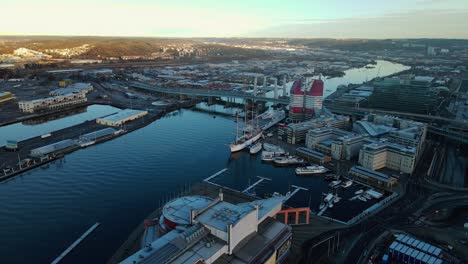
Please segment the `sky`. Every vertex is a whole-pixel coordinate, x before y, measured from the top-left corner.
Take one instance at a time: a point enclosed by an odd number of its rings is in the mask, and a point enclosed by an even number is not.
[[[98,36],[136,36],[159,37],[273,37],[308,38],[457,38],[468,39],[468,0],[287,0],[160,0],[0,0],[0,35],[75,35]]]

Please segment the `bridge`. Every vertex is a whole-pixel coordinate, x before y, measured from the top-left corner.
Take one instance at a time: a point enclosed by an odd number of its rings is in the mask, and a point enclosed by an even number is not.
[[[131,87],[148,91],[169,94],[206,97],[219,97],[236,98],[255,101],[268,102],[285,105],[289,104],[289,98],[272,98],[255,95],[251,93],[247,93],[242,91],[214,90],[202,89],[196,89],[176,87],[166,88],[162,87],[139,82],[132,82],[128,84]]]

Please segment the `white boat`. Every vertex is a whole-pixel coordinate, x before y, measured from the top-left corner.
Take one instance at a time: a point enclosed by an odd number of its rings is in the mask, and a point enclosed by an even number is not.
[[[358,196],[358,199],[364,202],[367,202],[367,199],[362,196]]]
[[[324,199],[324,202],[327,203],[329,203],[334,197],[335,196],[331,193],[330,193],[326,194],[326,195]]]
[[[355,192],[356,195],[361,194],[365,191],[361,189]]]
[[[327,204],[325,203],[321,203],[319,207],[320,211],[321,210],[327,206]]]
[[[328,206],[329,208],[333,208],[333,203],[329,203]]]
[[[361,195],[368,200],[371,200],[372,199],[372,195],[371,197],[367,192]]]
[[[370,189],[371,190],[367,190],[366,193],[370,196],[374,198],[378,199],[382,198],[383,194],[374,190]]]
[[[254,126],[253,120],[252,118],[252,122],[251,126],[247,125],[247,120],[246,118],[244,122],[243,135],[239,137],[238,115],[236,115],[237,126],[236,127],[236,137],[235,141],[230,144],[229,145],[231,152],[231,153],[240,151],[251,145],[261,138],[263,135],[263,130],[259,128]]]
[[[318,165],[314,165],[312,166],[300,167],[295,169],[296,174],[300,175],[304,175],[317,174],[323,173],[328,171],[328,169],[323,166]]]
[[[273,133],[269,133],[268,132],[267,137],[273,137]]]
[[[286,117],[284,110],[277,111],[273,110],[269,110],[272,111],[274,111],[263,117],[265,118],[262,119],[271,119],[270,121],[260,127],[264,130],[264,131],[270,128],[282,120]]]
[[[260,151],[262,150],[262,144],[263,143],[259,142],[257,143],[252,146],[250,146],[249,150],[250,154],[256,154]]]
[[[329,185],[329,186],[334,188],[335,187],[339,186],[342,182],[341,180],[334,180],[336,181],[332,181]]]
[[[346,188],[350,187],[353,183],[353,181],[351,180],[349,180],[345,182],[342,184],[342,187]]]
[[[231,152],[236,152],[244,149],[255,142],[260,139],[263,134],[261,130],[254,130],[254,131],[250,133],[246,133],[242,136],[240,138],[236,138],[235,142],[234,142],[230,144],[229,145]]]
[[[305,160],[301,158],[294,156],[289,156],[285,157],[278,157],[274,159],[274,161],[276,164],[283,165],[291,165],[304,164],[305,162]]]

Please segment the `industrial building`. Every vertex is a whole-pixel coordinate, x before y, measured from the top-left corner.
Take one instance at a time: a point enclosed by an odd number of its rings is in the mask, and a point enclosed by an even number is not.
[[[49,95],[54,96],[58,96],[62,95],[71,94],[83,93],[85,94],[93,90],[93,86],[89,83],[73,83],[75,84],[71,84],[64,88],[61,88],[53,90],[49,93]]]
[[[7,102],[7,101],[15,99],[14,95],[10,92],[0,92],[0,103]]]
[[[40,157],[45,156],[51,153],[62,150],[72,147],[76,145],[75,141],[70,139],[66,139],[68,140],[65,140],[54,143],[41,147],[34,149],[30,150],[30,155],[36,157]]]
[[[160,228],[166,230],[159,238],[147,244],[140,250],[120,263],[126,264],[145,263],[152,263],[156,264],[163,263],[236,263],[240,264],[247,263],[282,263],[289,252],[292,234],[291,227],[272,218],[281,210],[283,202],[290,197],[284,196],[277,196],[261,200],[238,204],[232,204],[224,201],[222,191],[216,199],[200,196],[188,196],[176,198],[165,205],[163,209],[163,213],[158,224]]]
[[[291,123],[286,126],[279,127],[278,132],[278,139],[285,141],[292,144],[296,144],[305,141],[307,132],[311,129],[329,126],[343,129],[347,127],[349,123],[349,117],[345,116],[333,115],[328,115],[326,116],[322,116],[308,121],[297,123]]]
[[[142,117],[148,114],[148,111],[137,110],[133,109],[123,109],[116,113],[108,116],[96,119],[96,122],[99,124],[111,126],[119,126],[125,123]]]
[[[411,174],[414,170],[416,162],[416,150],[415,148],[385,141],[375,141],[372,143],[363,145],[359,153],[359,162],[363,167],[375,170],[387,168],[405,173]]]
[[[306,137],[306,144],[307,148],[316,150],[325,154],[330,155],[335,159],[339,160],[344,159],[349,160],[358,155],[360,149],[367,141],[368,136],[364,134],[358,134],[354,133],[344,130],[332,127],[323,127],[309,130]]]
[[[432,88],[431,83],[427,80],[420,80],[416,78],[408,81],[397,78],[387,78],[383,80],[374,82],[374,90],[368,101],[368,105],[372,108],[405,112],[413,113],[428,114],[434,109],[438,101],[438,94],[437,90]]]
[[[349,171],[350,175],[361,179],[367,182],[375,183],[379,185],[384,185],[382,186],[390,187],[397,182],[397,179],[386,174],[379,172],[360,166],[353,166]]]
[[[33,113],[40,110],[49,110],[62,108],[77,104],[85,103],[87,100],[85,93],[72,93],[68,94],[57,96],[45,98],[37,99],[29,101],[21,101],[18,103],[20,110],[24,112]]]
[[[297,80],[299,81],[295,81],[291,87],[290,94],[289,118],[294,122],[307,120],[315,116],[319,116],[322,110],[323,92],[324,85],[322,80],[312,80],[312,82]]]
[[[117,130],[113,128],[105,128],[100,130],[85,134],[79,137],[81,138],[78,139],[83,140],[90,141],[94,140],[94,141],[101,138],[113,135],[117,132]]]

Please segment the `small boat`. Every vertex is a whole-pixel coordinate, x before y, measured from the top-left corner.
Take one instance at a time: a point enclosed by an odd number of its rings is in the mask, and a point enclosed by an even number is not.
[[[322,166],[318,165],[314,165],[312,166],[300,167],[295,169],[296,174],[299,175],[300,175],[319,174],[328,171],[328,169]]]
[[[304,164],[305,162],[305,160],[301,158],[294,156],[288,156],[286,157],[279,157],[274,159],[275,164],[282,165],[293,165]]]
[[[249,148],[250,155],[251,154],[256,154],[260,151],[262,150],[262,144],[263,143],[259,142],[255,144]]]
[[[333,181],[328,185],[333,188],[338,186],[343,182],[340,180],[336,180],[334,181]]]
[[[328,206],[329,208],[333,208],[333,203],[329,203]]]
[[[268,132],[267,137],[273,137],[273,133],[269,133]]]
[[[361,189],[357,191],[356,190],[355,194],[358,195],[363,193],[365,191]]]
[[[368,193],[365,193],[361,195],[368,200],[371,200],[372,199],[372,195],[371,197]]]
[[[367,199],[362,196],[358,196],[358,199],[364,202],[367,202]]]
[[[329,203],[334,197],[335,196],[331,193],[330,193],[326,194],[326,195],[324,199],[324,202],[327,203]]]
[[[349,181],[344,182],[342,185],[343,188],[347,188],[351,186],[353,183],[353,181],[351,180],[347,180]]]

